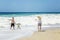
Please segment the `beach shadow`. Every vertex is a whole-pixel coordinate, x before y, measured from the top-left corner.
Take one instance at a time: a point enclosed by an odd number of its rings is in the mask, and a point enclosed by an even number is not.
[[[40,30],[42,31],[36,31],[39,32],[45,32],[45,30]]]
[[[45,32],[45,30],[41,30],[41,32]]]

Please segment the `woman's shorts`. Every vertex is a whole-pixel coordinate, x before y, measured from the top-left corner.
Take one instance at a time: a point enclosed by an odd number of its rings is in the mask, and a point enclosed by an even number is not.
[[[38,23],[38,26],[41,26],[41,23]]]

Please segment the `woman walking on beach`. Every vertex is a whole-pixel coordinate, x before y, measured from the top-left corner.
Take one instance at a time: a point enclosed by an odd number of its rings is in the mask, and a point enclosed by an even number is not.
[[[15,21],[13,16],[11,20],[10,18],[11,24],[10,30],[11,28],[15,29]]]
[[[39,16],[37,16],[38,20],[38,32],[41,31],[41,25],[42,25],[41,21],[41,17]]]

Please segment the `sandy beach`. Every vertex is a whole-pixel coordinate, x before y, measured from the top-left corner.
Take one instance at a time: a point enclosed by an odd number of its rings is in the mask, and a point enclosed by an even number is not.
[[[57,29],[57,28],[53,29],[50,29],[46,30],[43,32],[34,32],[32,35],[32,36],[20,38],[16,40],[60,40],[60,28]]]

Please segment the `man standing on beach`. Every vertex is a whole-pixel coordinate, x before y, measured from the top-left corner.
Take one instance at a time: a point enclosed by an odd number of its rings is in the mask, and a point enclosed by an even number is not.
[[[13,16],[11,20],[10,18],[11,24],[10,30],[11,28],[15,29],[15,21]]]

